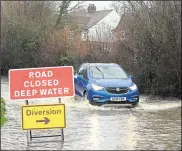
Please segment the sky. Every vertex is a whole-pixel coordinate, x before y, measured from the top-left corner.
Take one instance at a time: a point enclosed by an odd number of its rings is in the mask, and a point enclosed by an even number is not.
[[[83,1],[83,3],[86,7],[90,4],[94,4],[96,6],[96,10],[110,9],[112,8],[111,5],[113,1]],[[73,5],[78,2],[76,1],[75,1],[71,4]]]
[[[111,9],[111,7],[112,1],[85,1],[84,5],[85,3],[85,5],[94,4],[96,6],[96,10],[110,9]]]

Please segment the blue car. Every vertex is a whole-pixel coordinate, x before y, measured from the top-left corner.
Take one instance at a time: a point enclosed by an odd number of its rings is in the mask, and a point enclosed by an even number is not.
[[[110,106],[115,105],[113,106],[124,105],[128,105],[132,107],[134,107],[138,105],[139,101],[139,93],[138,89],[136,85],[133,81],[133,76],[128,76],[128,75],[118,64],[112,63],[85,63],[80,66],[80,67],[78,71],[74,76],[75,90],[75,94],[87,100],[89,100],[89,103],[93,105],[99,105]]]

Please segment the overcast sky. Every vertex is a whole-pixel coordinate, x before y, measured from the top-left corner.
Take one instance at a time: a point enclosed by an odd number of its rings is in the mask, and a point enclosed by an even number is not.
[[[90,4],[94,4],[95,5],[97,10],[110,9],[111,9],[111,7],[112,1],[85,1],[85,3],[83,4],[89,5]]]
[[[89,4],[94,4],[96,6],[96,10],[111,9],[112,8],[111,5],[113,1],[83,1],[84,6],[86,6],[86,9]],[[72,6],[74,6],[75,3],[76,5],[77,1],[73,1],[75,2],[72,2]]]

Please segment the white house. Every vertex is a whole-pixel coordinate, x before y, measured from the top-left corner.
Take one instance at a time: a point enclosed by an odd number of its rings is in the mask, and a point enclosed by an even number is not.
[[[116,28],[119,23],[121,17],[117,14],[115,10],[106,10],[96,11],[96,6],[93,4],[89,4],[88,9],[87,7],[87,12],[75,12],[71,14],[71,21],[77,24],[81,27],[82,30],[81,35],[83,41],[89,40],[92,41],[100,41],[104,42],[113,41],[113,39],[112,30]]]

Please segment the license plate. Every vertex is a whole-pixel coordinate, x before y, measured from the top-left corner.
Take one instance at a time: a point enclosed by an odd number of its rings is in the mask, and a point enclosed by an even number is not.
[[[110,100],[113,101],[126,101],[126,97],[111,97]]]

